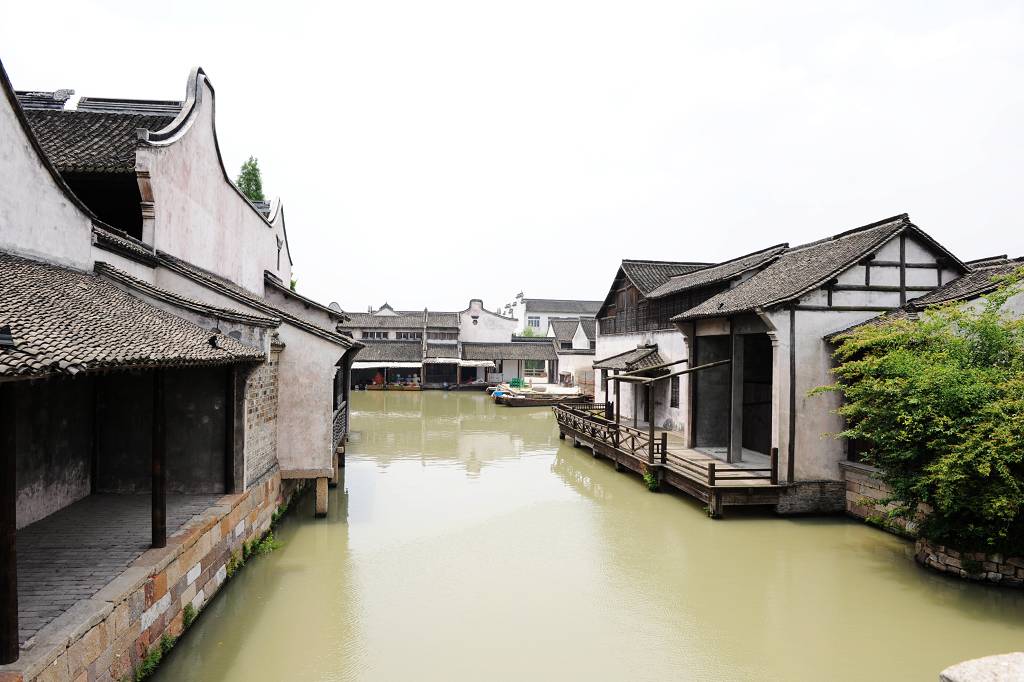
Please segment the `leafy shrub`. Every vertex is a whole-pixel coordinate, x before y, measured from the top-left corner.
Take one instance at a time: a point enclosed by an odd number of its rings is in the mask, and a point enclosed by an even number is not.
[[[658,490],[659,486],[659,482],[656,475],[650,470],[646,470],[643,475],[643,480],[649,491],[654,492]]]
[[[921,536],[962,550],[1024,554],[1024,320],[1015,319],[1000,310],[1010,296],[1018,292],[1021,273],[1003,280],[998,290],[973,307],[953,304],[925,311],[917,320],[897,319],[874,326],[864,326],[844,336],[835,354],[837,383],[811,392],[839,391],[845,400],[839,411],[849,426],[838,436],[860,440],[866,447],[863,460],[880,468],[882,480],[892,488],[893,516],[918,521]]]

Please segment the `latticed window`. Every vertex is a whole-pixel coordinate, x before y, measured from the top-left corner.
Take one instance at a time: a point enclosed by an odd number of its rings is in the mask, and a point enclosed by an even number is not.
[[[671,378],[670,387],[670,407],[675,408],[679,408],[680,386],[680,376],[675,376]]]
[[[388,339],[388,331],[362,331],[362,338],[366,339],[377,340],[383,340]]]
[[[543,360],[524,360],[524,376],[529,377],[543,377],[546,373],[546,362]]]
[[[402,331],[396,333],[396,338],[399,340],[422,340],[421,332],[400,332]]]

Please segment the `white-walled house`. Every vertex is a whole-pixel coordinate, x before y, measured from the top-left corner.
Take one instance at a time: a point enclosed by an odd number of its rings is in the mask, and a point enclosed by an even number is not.
[[[283,208],[277,200],[264,215],[232,182],[220,155],[214,116],[215,90],[203,70],[199,67],[191,72],[182,102],[81,97],[75,109],[39,105],[40,95],[24,96],[25,116],[42,148],[69,187],[102,222],[92,230],[91,257],[129,287],[154,287],[215,306],[235,308],[246,314],[265,315],[281,321],[268,350],[267,377],[254,374],[249,383],[273,380],[275,401],[271,453],[248,459],[245,475],[248,484],[279,470],[285,479],[317,479],[320,512],[325,512],[327,481],[334,476],[337,452],[347,426],[347,372],[361,345],[336,330],[346,315],[290,291],[292,256],[289,249]]]
[[[543,336],[548,328],[551,318],[569,318],[594,317],[601,305],[600,301],[573,300],[567,299],[535,299],[525,298],[521,300],[521,308],[515,311],[520,318],[519,335],[526,334],[528,329],[536,336]]]
[[[581,370],[592,371],[596,344],[596,321],[592,318],[550,318],[546,336],[554,341],[558,362],[558,370],[560,377],[560,383],[566,379],[574,386],[578,380],[578,374]]]

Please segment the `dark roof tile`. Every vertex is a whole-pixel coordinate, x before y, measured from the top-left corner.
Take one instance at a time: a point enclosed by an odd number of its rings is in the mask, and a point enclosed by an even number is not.
[[[529,342],[513,342],[497,343],[467,342],[462,344],[462,351],[463,359],[470,360],[556,360],[557,356],[553,342],[543,342],[531,341]]]
[[[695,270],[685,274],[673,276],[663,284],[649,293],[648,298],[659,298],[706,286],[725,282],[764,265],[787,249],[788,244],[781,244],[764,249],[724,262]]]
[[[665,363],[658,351],[658,346],[654,345],[641,345],[633,349],[593,362],[593,369],[602,369],[626,371],[632,371]]]
[[[0,325],[10,325],[15,348],[0,348],[0,377],[40,377],[56,374],[74,374],[84,371],[171,366],[207,365],[263,361],[264,351],[246,345],[228,336],[215,334],[181,318],[146,303],[99,276],[0,253],[0,265],[7,283],[0,290]]]
[[[62,172],[134,172],[136,162],[135,154],[138,143],[136,129],[158,130],[166,126],[173,120],[173,116],[130,113],[109,113],[69,110],[42,110],[30,109],[25,111],[25,115],[48,158]]]

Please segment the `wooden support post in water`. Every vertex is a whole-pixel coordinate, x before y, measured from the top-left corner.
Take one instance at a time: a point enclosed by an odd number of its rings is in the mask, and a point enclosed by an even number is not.
[[[318,477],[316,480],[315,503],[315,516],[321,518],[327,516],[328,506],[328,477]]]
[[[13,384],[0,384],[0,664],[14,663],[19,657],[19,635],[16,548],[16,491],[16,420]]]
[[[709,486],[714,487],[716,480],[716,463],[712,461],[708,463],[708,469],[707,473],[708,483]]]
[[[777,447],[772,447],[770,453],[770,482],[773,486],[778,484],[778,460],[779,452]]]
[[[661,460],[662,464],[667,464],[667,432],[662,432],[661,437]]]
[[[332,475],[329,481],[329,487],[337,487],[340,479],[340,460],[342,448],[340,447],[336,447],[335,451],[332,455]]]
[[[153,377],[152,432],[151,461],[152,543],[152,547],[161,548],[166,546],[166,423],[165,396],[165,370],[155,369]]]

